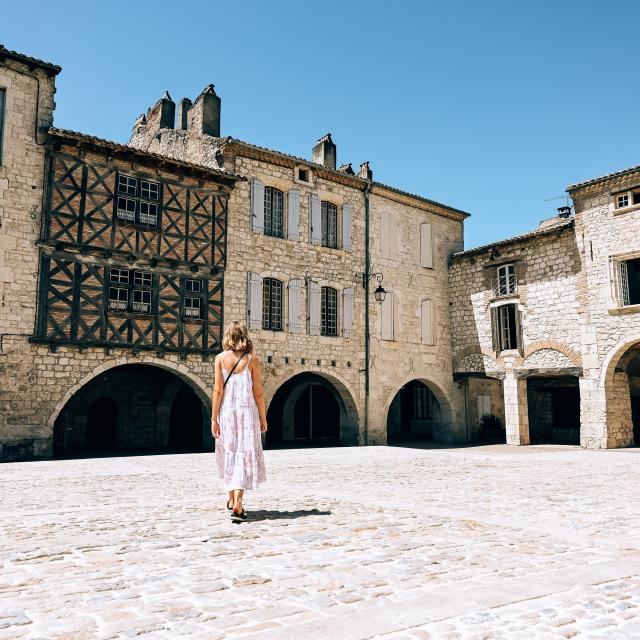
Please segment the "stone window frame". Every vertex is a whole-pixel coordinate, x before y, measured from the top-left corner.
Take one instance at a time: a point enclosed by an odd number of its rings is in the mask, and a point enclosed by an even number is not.
[[[340,333],[339,320],[339,300],[340,298],[338,288],[327,285],[320,288],[321,294],[321,307],[320,330],[320,335],[324,337],[339,337]],[[329,296],[330,292],[334,299],[334,307],[333,320],[331,323],[329,316],[331,309],[328,308],[329,302]]]
[[[608,311],[609,315],[616,315],[640,312],[640,303],[631,303],[628,280],[628,273],[626,270],[626,263],[631,261],[640,259],[640,251],[636,250],[612,255],[609,256],[611,305]],[[624,270],[621,265],[625,265]]]
[[[340,207],[336,203],[326,199],[322,199],[320,202],[321,215],[320,213],[321,223],[321,242],[320,246],[331,249],[341,249],[341,224],[339,212]],[[335,214],[335,235],[334,239],[335,243],[331,245],[329,231],[329,207],[333,208],[332,210]]]
[[[282,280],[271,276],[264,276],[262,279],[263,295],[262,304],[262,330],[275,331],[282,331],[284,322],[283,306],[284,300],[284,284]],[[273,294],[275,289],[279,289],[277,297],[278,305],[274,305],[274,296]],[[276,320],[274,323],[274,310],[278,311]],[[269,295],[265,297],[265,288],[268,287]]]
[[[154,304],[155,280],[152,272],[139,269],[134,269],[118,266],[109,266],[106,279],[106,289],[107,309],[110,314],[137,314],[147,316],[154,315]],[[147,310],[135,307],[136,303],[148,306]],[[122,292],[126,294],[123,301],[121,297]],[[121,302],[126,303],[122,309]],[[135,276],[141,276],[137,281]],[[121,303],[118,305],[114,304],[112,308],[112,303]],[[144,299],[149,298],[147,303]],[[137,302],[136,297],[140,298]]]
[[[614,215],[618,215],[635,211],[640,210],[640,184],[623,189],[610,192],[610,209]]]
[[[523,320],[522,307],[516,299],[507,297],[489,305],[492,344],[496,357],[504,353],[513,353],[517,352],[522,355],[524,351]],[[515,333],[515,348],[504,349],[502,340],[503,336],[500,329],[501,313],[501,308],[505,307],[513,304],[515,308],[515,325],[514,329]]]
[[[263,235],[283,239],[285,238],[285,192],[274,186],[269,186],[264,184],[264,208],[263,231]],[[279,230],[274,223],[274,192],[279,195],[280,202],[279,221]],[[267,227],[268,212],[269,210],[270,228]]]
[[[0,166],[3,166],[4,138],[4,133],[5,129],[4,125],[5,119],[7,100],[7,89],[4,85],[0,85]]]
[[[309,187],[314,187],[314,176],[313,172],[309,166],[300,164],[295,166],[293,170],[293,178],[295,183]],[[309,179],[307,180],[302,180],[300,177],[300,171],[306,171]]]

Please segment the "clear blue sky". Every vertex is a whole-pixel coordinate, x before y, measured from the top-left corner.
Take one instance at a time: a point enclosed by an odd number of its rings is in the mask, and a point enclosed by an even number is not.
[[[60,64],[55,125],[123,142],[127,141],[134,120],[167,89],[176,101],[185,96],[193,98],[211,81],[222,99],[222,134],[308,158],[314,141],[330,130],[338,149],[338,163],[371,161],[375,179],[473,213],[466,225],[466,248],[527,231],[562,205],[564,200],[544,201],[563,194],[566,185],[640,163],[640,89],[636,30],[640,20],[640,3],[629,1],[428,1],[323,0],[319,2],[245,0],[241,2],[189,1],[25,1],[4,3],[0,25],[0,41],[9,48]]]

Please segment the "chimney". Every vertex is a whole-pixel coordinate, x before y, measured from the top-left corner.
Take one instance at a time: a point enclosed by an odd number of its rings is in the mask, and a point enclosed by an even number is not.
[[[355,171],[354,173],[352,166],[352,163],[347,163],[342,165],[341,165],[338,170],[348,175],[355,175]]]
[[[563,218],[565,219],[570,217],[571,215],[571,207],[569,206],[562,206],[557,209],[559,218]]]
[[[373,181],[373,175],[372,171],[370,167],[369,161],[366,161],[361,164],[359,169],[358,176],[366,180]]]
[[[313,147],[312,154],[312,162],[319,164],[331,169],[336,169],[336,147],[331,138],[331,134],[329,133],[318,140],[317,144]]]
[[[133,133],[137,132],[137,130],[141,127],[146,126],[147,122],[145,114],[141,114],[136,120],[132,129]]]
[[[160,129],[169,128],[174,128],[175,116],[175,104],[166,90],[162,97],[147,111],[146,118],[149,132],[155,132]]]
[[[193,127],[199,132],[215,137],[220,137],[221,100],[215,92],[213,84],[210,84],[203,90],[194,103],[190,110],[189,127]]]
[[[177,128],[184,130],[186,130],[188,126],[188,113],[192,106],[192,101],[188,98],[184,98],[179,101],[178,107]]]

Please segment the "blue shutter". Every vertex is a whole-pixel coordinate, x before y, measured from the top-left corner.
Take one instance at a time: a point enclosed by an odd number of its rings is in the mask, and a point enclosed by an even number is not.
[[[310,242],[316,245],[320,245],[322,241],[321,216],[321,204],[317,194],[309,194],[309,230]]]
[[[260,233],[264,233],[264,184],[256,178],[254,178],[251,183],[251,203],[252,225],[252,230]]]
[[[321,288],[319,284],[309,280],[307,291],[308,324],[308,331],[310,335],[320,335],[321,313]]]
[[[304,318],[301,318],[302,306],[302,300],[304,284],[304,280],[291,280],[288,284],[288,328],[291,333],[303,333],[305,329],[305,323]]]
[[[300,235],[299,230],[299,219],[300,197],[300,192],[296,189],[292,189],[288,192],[287,213],[288,238],[294,240],[299,240]]]
[[[354,288],[345,288],[343,291],[343,337],[347,338],[351,338],[353,334],[354,306]]]
[[[263,279],[259,274],[253,273],[248,273],[247,298],[247,326],[251,329],[261,329],[262,325]]]
[[[352,208],[350,204],[343,204],[342,209],[342,245],[344,250],[351,250],[352,246]]]

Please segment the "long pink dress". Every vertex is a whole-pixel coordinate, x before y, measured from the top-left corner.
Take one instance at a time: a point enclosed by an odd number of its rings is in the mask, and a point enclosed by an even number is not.
[[[266,481],[266,472],[263,453],[258,409],[253,394],[252,376],[247,363],[241,372],[231,374],[225,388],[219,413],[220,437],[216,443],[216,458],[219,476],[224,482],[226,491],[237,489],[256,489],[260,483]],[[222,366],[225,381],[229,376],[229,372]],[[253,358],[249,355],[248,362]]]

